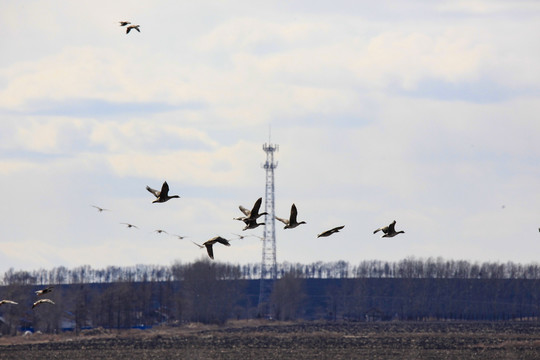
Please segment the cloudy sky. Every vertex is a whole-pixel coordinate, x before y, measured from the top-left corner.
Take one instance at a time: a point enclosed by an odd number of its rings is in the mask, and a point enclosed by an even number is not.
[[[275,176],[276,216],[287,217],[293,201],[306,225],[287,231],[277,222],[277,261],[305,262],[346,260],[354,264],[366,259],[399,260],[408,257],[535,263],[540,252],[540,51],[540,4],[536,1],[261,1],[2,1],[0,16],[0,181],[0,272],[12,268],[28,270],[88,264],[92,266],[187,263],[206,255],[189,240],[200,243],[216,235],[234,239],[236,234],[263,235],[262,227],[242,232],[243,223],[231,219],[241,215],[237,205],[250,207],[265,191],[263,142],[279,143]],[[253,236],[215,249],[216,260],[242,264],[261,261],[261,241]],[[159,188],[165,179],[180,198],[156,205],[144,186]],[[394,220],[405,234],[383,240],[373,230]],[[326,239],[316,237],[323,229],[345,224],[345,230]],[[126,33],[119,20],[140,24],[141,32]],[[189,237],[183,240],[154,231],[158,229]],[[133,223],[141,229],[127,229],[121,222]],[[91,204],[111,210],[99,213]]]

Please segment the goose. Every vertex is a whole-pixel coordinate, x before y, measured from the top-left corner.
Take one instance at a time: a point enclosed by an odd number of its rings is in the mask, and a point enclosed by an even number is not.
[[[2,306],[4,304],[9,304],[18,305],[18,303],[14,301],[10,300],[7,300],[3,299],[5,300],[0,300],[0,306]]]
[[[37,306],[44,303],[55,304],[52,300],[48,299],[41,299],[33,303],[32,309],[33,309]]]
[[[49,286],[49,287],[39,290],[35,291],[36,295],[40,296],[51,292],[53,291],[54,286]]]
[[[165,230],[159,229],[155,230],[155,232],[159,234],[163,233],[168,234]]]
[[[231,246],[228,240],[218,236],[215,237],[203,243],[204,246],[206,246],[207,252],[209,256],[212,260],[214,259],[213,250],[212,246],[217,242],[227,246]]]
[[[246,209],[246,208],[241,205],[240,204],[239,209],[243,212],[245,216],[243,217],[239,217],[233,219],[235,220],[239,220],[244,221],[247,225],[249,221],[250,221],[258,219],[260,216],[269,214],[267,212],[259,213],[259,211],[262,201],[262,197],[261,197],[256,200],[251,210]]]
[[[323,232],[317,235],[317,238],[322,237],[327,237],[333,234],[339,232],[342,228],[343,230],[344,226],[339,226],[334,228],[333,228],[329,230]]]
[[[126,30],[126,34],[127,34],[131,31],[130,30],[134,29],[138,31],[139,33],[140,31],[139,26],[141,25],[129,25]]]
[[[247,237],[253,236],[255,236],[250,234],[248,235],[242,235],[233,233],[233,235],[236,235],[237,237],[237,239],[241,240]]]
[[[128,229],[129,228],[134,228],[139,229],[137,226],[129,223],[120,223],[126,225]]]
[[[381,237],[393,237],[401,233],[406,233],[403,231],[395,231],[395,226],[396,222],[395,219],[392,223],[387,226],[382,227],[377,229],[373,232],[374,234],[378,232],[379,231],[381,231],[385,234]]]
[[[181,240],[183,240],[183,239],[188,237],[189,236],[184,236],[175,234],[171,235],[174,236]]]
[[[169,196],[168,194],[169,190],[169,187],[166,181],[165,181],[162,186],[161,191],[156,190],[151,188],[148,186],[145,188],[157,198],[151,203],[162,203],[167,201],[173,198],[179,198],[181,197],[177,195],[173,195]]]
[[[254,229],[261,225],[265,225],[265,223],[264,222],[260,223],[258,223],[256,219],[251,220],[247,219],[249,220],[244,220],[244,221],[246,225],[242,230],[244,231],[250,229]]]
[[[119,21],[120,26],[125,26],[131,24],[131,22],[127,21]]]
[[[294,228],[301,224],[306,224],[306,222],[304,221],[298,222],[297,219],[297,209],[294,203],[293,203],[291,207],[290,215],[289,219],[285,219],[277,217],[277,215],[275,218],[280,221],[284,223],[285,225],[284,229]]]
[[[110,211],[109,209],[98,207],[100,206],[90,205],[95,208],[96,208],[98,212],[109,211]]]

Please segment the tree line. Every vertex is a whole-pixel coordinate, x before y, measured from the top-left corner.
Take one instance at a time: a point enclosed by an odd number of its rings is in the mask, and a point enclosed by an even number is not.
[[[170,266],[150,265],[96,269],[86,266],[73,268],[57,267],[50,270],[22,271],[8,270],[4,274],[0,288],[0,298],[14,300],[18,305],[4,305],[0,307],[0,333],[15,335],[27,330],[54,332],[65,330],[79,332],[88,328],[102,327],[116,329],[162,325],[174,326],[189,322],[222,324],[231,319],[243,319],[266,317],[282,320],[314,320],[345,321],[454,319],[465,320],[537,320],[540,312],[540,272],[537,264],[493,263],[472,263],[465,261],[408,258],[395,262],[377,261],[363,261],[353,267],[345,261],[307,264],[282,263],[278,265],[278,280],[272,283],[270,297],[262,312],[259,302],[259,264],[237,265],[210,261],[206,259],[184,264],[177,262]],[[34,292],[46,285],[54,285],[54,291],[47,295],[56,305],[47,304],[32,310],[32,302],[38,299]]]
[[[472,262],[465,260],[446,260],[442,258],[429,258],[425,259],[411,257],[397,261],[365,260],[353,266],[347,261],[326,262],[319,261],[309,264],[283,262],[277,264],[277,274],[280,279],[284,274],[293,272],[307,279],[381,278],[482,279],[540,279],[540,264],[536,263],[523,264],[511,262]],[[79,266],[71,269],[61,266],[50,269],[41,269],[29,271],[8,269],[0,280],[0,285],[21,284],[28,285],[96,283],[176,281],[182,281],[184,272],[193,264],[183,264],[178,261],[169,266],[161,265],[109,266],[105,268],[95,269],[88,265]],[[261,263],[249,263],[244,265],[223,263],[219,263],[222,279],[241,280],[256,280],[260,278],[261,270]]]

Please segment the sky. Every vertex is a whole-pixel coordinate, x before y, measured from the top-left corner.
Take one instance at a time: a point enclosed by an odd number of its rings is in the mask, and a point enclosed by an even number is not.
[[[29,270],[88,265],[94,267],[189,263],[207,257],[196,245],[218,235],[232,240],[241,235],[257,235],[232,241],[230,247],[214,245],[215,260],[237,264],[261,262],[263,227],[243,232],[238,205],[250,208],[258,197],[265,198],[264,143],[277,144],[275,178],[275,216],[287,217],[294,202],[305,225],[286,230],[276,221],[277,262],[307,263],[345,260],[353,264],[372,259],[396,261],[409,257],[521,263],[537,262],[540,251],[540,48],[540,2],[523,0],[417,1],[159,1],[0,1],[0,195],[0,274],[8,269]],[[164,180],[180,198],[156,205],[146,187],[160,188]],[[384,239],[372,231],[393,221],[404,234]],[[317,233],[342,224],[344,230],[327,238],[316,238]],[[117,22],[125,20],[141,26],[128,34]],[[140,229],[127,228],[122,222],[136,224]],[[92,205],[110,209],[100,213]],[[186,236],[182,241],[171,234]]]

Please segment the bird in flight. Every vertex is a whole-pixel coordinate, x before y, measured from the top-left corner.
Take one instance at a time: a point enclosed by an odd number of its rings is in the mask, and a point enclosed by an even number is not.
[[[35,291],[36,295],[40,296],[51,292],[53,291],[54,286],[49,286],[49,287],[39,290]]]
[[[276,216],[275,218],[285,224],[284,229],[294,228],[301,224],[306,224],[306,222],[304,221],[297,222],[297,209],[294,203],[293,203],[291,207],[289,219],[280,218]]]
[[[184,236],[175,234],[171,235],[174,236],[181,240],[182,240],[187,237],[189,236]]]
[[[0,300],[0,306],[2,306],[4,304],[8,304],[17,305],[18,303],[14,301],[10,300],[7,300],[3,299],[5,300]]]
[[[165,230],[159,229],[155,230],[155,232],[159,234],[163,233],[168,234]]]
[[[136,31],[140,32],[139,26],[141,25],[130,25],[128,26],[127,26],[126,30],[126,34],[130,34],[128,33],[133,29],[138,30]]]
[[[213,250],[213,245],[216,243],[220,243],[226,246],[230,246],[230,244],[228,240],[218,236],[215,237],[203,243],[207,250],[207,252],[209,256],[213,261],[214,257]]]
[[[40,305],[41,304],[45,303],[54,304],[52,305],[56,304],[51,300],[49,299],[41,299],[33,303],[32,309],[36,308],[35,307]]]
[[[134,228],[139,229],[137,226],[129,223],[120,223],[126,225],[128,229],[129,228]]]
[[[258,219],[259,217],[263,215],[267,215],[267,212],[259,213],[259,210],[262,202],[262,198],[258,198],[260,199],[257,199],[253,206],[251,210],[249,210],[241,205],[240,204],[239,208],[245,216],[241,217],[233,218],[236,220],[240,220],[245,222],[246,224],[251,221],[254,220]]]
[[[258,198],[254,204],[251,210],[248,209],[240,205],[239,208],[245,216],[234,218],[232,219],[243,221],[246,225],[242,230],[253,229],[261,225],[265,225],[265,223],[257,223],[258,218],[263,215],[267,215],[267,212],[259,213],[259,210],[262,202],[262,198]]]
[[[236,235],[237,237],[237,239],[241,240],[247,237],[254,236],[256,235],[250,235],[252,234],[246,235],[242,235],[233,233],[233,235]]]
[[[109,209],[98,207],[100,206],[90,205],[95,208],[96,208],[98,212],[109,211],[110,211]]]
[[[382,227],[377,229],[373,232],[374,234],[380,231],[381,231],[385,234],[381,237],[393,237],[401,233],[406,233],[403,231],[395,231],[395,226],[396,222],[395,219],[392,223],[387,226]]]
[[[261,225],[265,225],[265,223],[258,223],[256,219],[254,219],[250,220],[244,221],[246,225],[242,230],[244,231],[250,229],[254,229]]]
[[[339,232],[342,228],[343,230],[344,226],[340,226],[327,230],[317,235],[317,238],[322,237],[327,237],[333,234]]]
[[[151,203],[162,203],[167,201],[173,198],[179,198],[181,197],[177,195],[173,195],[169,196],[169,187],[166,181],[165,181],[162,186],[161,191],[156,190],[147,186],[145,188],[157,198]]]
[[[131,22],[127,21],[119,21],[120,26],[125,26],[131,24]]]

